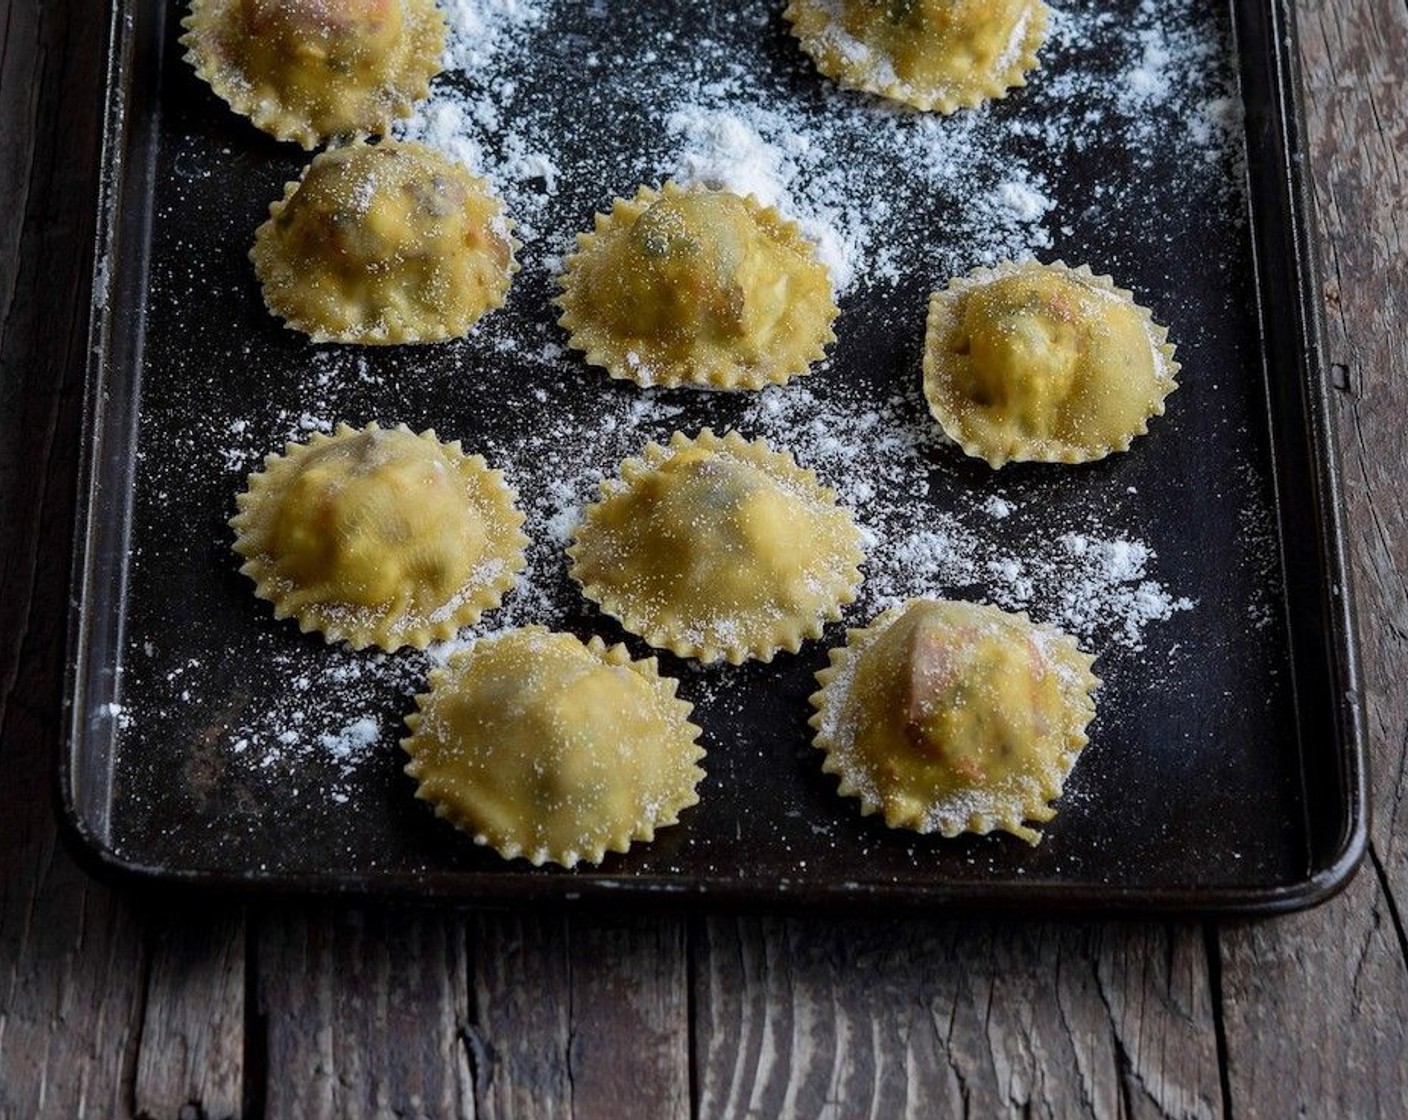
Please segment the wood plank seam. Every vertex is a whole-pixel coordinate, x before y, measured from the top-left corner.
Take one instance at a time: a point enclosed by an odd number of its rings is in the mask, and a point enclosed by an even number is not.
[[[1369,860],[1379,881],[1386,908],[1396,935],[1405,970],[1408,971],[1408,932],[1394,894],[1392,885],[1383,863],[1378,854],[1376,845],[1371,842],[1369,846]]]
[[[685,977],[685,1002],[687,1058],[687,1085],[689,1097],[689,1120],[701,1120],[702,1112],[701,1100],[700,1069],[701,1060],[699,1050],[701,1042],[698,1020],[700,1012],[698,996],[698,986],[701,981],[699,970],[698,947],[703,931],[703,918],[695,916],[687,920],[684,927]]]
[[[1218,924],[1209,922],[1203,925],[1204,948],[1212,1009],[1223,1120],[1233,1120],[1233,1100],[1229,1059],[1229,1046],[1224,1002],[1222,948]]]
[[[152,956],[151,933],[149,928],[141,940],[140,968],[132,1014],[133,1023],[130,1032],[131,1044],[123,1061],[121,1090],[127,1114],[139,1120],[165,1120],[144,1115],[139,1109],[138,1098],[137,1072],[146,1031],[148,1005],[152,972]]]
[[[1137,1076],[1134,1064],[1116,1026],[1118,1019],[1115,1007],[1096,968],[1095,986],[1109,1022],[1111,1039],[1115,1060],[1115,1082],[1125,1115],[1130,1117],[1137,1116],[1131,1082]],[[1078,1067],[1078,1082],[1082,1095],[1082,1103],[1086,1105],[1089,1115],[1098,1115],[1097,1101],[1084,1071]],[[1077,1035],[1079,1026],[1069,1020],[1062,1007],[1062,1022],[1073,1037]],[[1065,963],[1063,959],[1058,962],[1058,969],[1064,967]]]
[[[242,1069],[240,1094],[243,1120],[263,1120],[266,1110],[266,1083],[269,1072],[267,1019],[260,1004],[258,938],[254,935],[258,922],[256,914],[247,910],[244,917],[245,933],[244,1004],[241,1047]]]

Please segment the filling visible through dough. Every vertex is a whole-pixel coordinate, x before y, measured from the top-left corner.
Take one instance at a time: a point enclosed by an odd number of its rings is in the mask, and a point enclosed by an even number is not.
[[[569,259],[562,279],[561,324],[571,331],[570,344],[614,376],[647,385],[691,384],[719,388],[757,388],[805,373],[834,338],[830,326],[837,313],[828,273],[795,225],[751,199],[724,191],[684,190],[668,182],[661,193],[644,187],[632,202],[618,200],[610,216],[599,216],[595,232],[581,235],[579,251]]]
[[[965,451],[998,467],[1010,460],[1085,462],[1127,448],[1135,437],[1147,431],[1149,418],[1164,411],[1164,398],[1176,388],[1177,365],[1165,331],[1125,292],[1087,270],[1029,262],[978,270],[932,296],[924,363],[926,395],[935,418]]]
[[[848,85],[923,109],[947,113],[1005,95],[1009,89],[1025,84],[1025,74],[1037,65],[1037,52],[1045,38],[1049,12],[1042,0],[791,0],[786,13],[802,45],[822,73]]]
[[[434,150],[416,143],[386,141],[374,146],[356,145],[319,154],[270,212],[272,217],[258,229],[252,256],[270,310],[317,341],[381,344],[440,341],[463,336],[483,314],[503,305],[516,264],[509,221],[486,183]]]
[[[431,431],[418,436],[405,427],[385,430],[373,425],[359,432],[343,425],[334,437],[315,435],[308,445],[290,445],[283,456],[269,456],[264,471],[250,477],[250,489],[238,497],[239,511],[231,523],[237,532],[235,548],[246,560],[242,570],[256,581],[256,594],[274,603],[277,617],[296,617],[304,630],[320,630],[330,640],[345,640],[356,649],[375,644],[389,650],[408,644],[423,648],[432,640],[448,638],[498,604],[524,565],[523,515],[513,506],[514,496],[499,473],[488,469],[482,458],[463,456],[458,444],[440,444]]]
[[[694,440],[677,433],[668,448],[650,444],[643,458],[624,462],[621,480],[604,483],[602,500],[587,510],[571,550],[574,576],[586,596],[652,644],[701,661],[771,659],[778,650],[797,651],[804,639],[819,636],[825,621],[839,617],[840,606],[853,600],[860,581],[861,537],[848,511],[788,456],[731,432],[720,438],[706,429]]]
[[[478,641],[431,675],[430,693],[417,697],[419,712],[407,718],[412,734],[402,742],[411,759],[405,770],[419,782],[417,796],[434,804],[437,813],[506,857],[573,866],[580,861],[599,863],[607,851],[625,852],[635,840],[651,841],[657,828],[677,823],[680,811],[698,801],[695,788],[704,775],[696,764],[705,754],[696,741],[701,729],[687,721],[692,707],[675,696],[675,681],[659,676],[654,659],[633,662],[623,646],[608,647],[597,637],[585,645],[572,636],[530,627]]]
[[[413,102],[427,96],[429,79],[438,73],[446,36],[445,19],[432,0],[194,0],[182,41],[196,70],[233,108],[279,139],[294,140],[309,149],[330,138],[383,134],[395,118],[408,116]]]
[[[1091,694],[1099,683],[1090,670],[1092,662],[1067,635],[991,607],[958,602],[915,600],[880,617],[868,629],[851,632],[846,648],[833,651],[831,667],[817,675],[823,689],[814,696],[816,745],[828,753],[824,769],[841,777],[841,794],[860,797],[864,813],[881,812],[890,826],[953,836],[963,831],[984,833],[998,827],[1034,843],[1039,835],[1022,822],[1049,820],[1066,776],[1086,741],[1084,730],[1095,711]]]

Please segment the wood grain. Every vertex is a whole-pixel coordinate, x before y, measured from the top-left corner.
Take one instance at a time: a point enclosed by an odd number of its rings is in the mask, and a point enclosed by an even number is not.
[[[455,915],[377,909],[293,910],[271,913],[257,921],[257,990],[264,1037],[251,1043],[262,1046],[268,1067],[261,1100],[248,1103],[271,1120],[327,1120],[344,1117],[392,1117],[421,1120],[474,1116],[473,1071],[467,1039],[470,981],[463,919]]]
[[[701,1117],[772,1116],[849,1117],[1213,1117],[1222,1113],[1215,1034],[1202,931],[1192,928],[849,922],[837,923],[717,918],[706,923],[698,949],[696,1055]]]
[[[630,1116],[683,1120],[690,1116],[687,971],[685,925],[677,918],[575,919],[490,914],[477,923],[475,1030],[481,1115],[488,1120],[610,1120]]]
[[[243,913],[223,908],[197,912],[184,907],[168,909],[147,919],[149,958],[135,1072],[134,1109],[138,1116],[167,1120],[238,1120],[243,1111],[246,950]]]
[[[1343,462],[1351,553],[1361,636],[1371,753],[1373,815],[1369,864],[1345,895],[1319,910],[1266,925],[1229,930],[1222,939],[1224,1012],[1233,1116],[1273,1118],[1318,1114],[1333,1101],[1344,1116],[1408,1116],[1408,946],[1402,918],[1408,899],[1408,808],[1408,583],[1408,447],[1403,438],[1403,417],[1408,414],[1408,358],[1402,341],[1408,304],[1408,89],[1403,80],[1408,49],[1408,8],[1367,0],[1306,0],[1300,6],[1303,62],[1309,97],[1309,123],[1327,301],[1328,354],[1339,387],[1337,424]]]
[[[145,958],[140,923],[131,905],[83,876],[58,845],[53,807],[54,746],[58,739],[67,603],[67,571],[73,518],[80,393],[87,342],[82,314],[93,226],[104,5],[76,0],[12,0],[0,6],[0,284],[0,561],[0,939],[0,1119],[129,1117],[132,1064],[143,993]]]

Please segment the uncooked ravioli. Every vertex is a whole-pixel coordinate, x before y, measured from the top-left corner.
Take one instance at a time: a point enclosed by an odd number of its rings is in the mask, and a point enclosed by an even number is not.
[[[416,698],[419,710],[406,718],[411,734],[401,742],[410,759],[405,771],[418,782],[416,796],[430,803],[437,814],[505,857],[573,867],[579,862],[600,863],[608,851],[625,852],[633,842],[653,840],[656,829],[677,823],[682,810],[698,802],[700,728],[688,721],[692,706],[677,698],[675,681],[659,675],[654,659],[633,661],[623,645],[608,647],[596,636],[585,644],[575,637],[533,626],[482,639],[431,674],[429,692]]]
[[[1041,835],[1025,822],[1049,822],[1065,780],[1087,742],[1085,730],[1095,713],[1093,661],[1068,635],[997,608],[964,602],[917,599],[879,615],[867,628],[849,631],[846,646],[831,651],[831,666],[816,675],[821,688],[813,697],[815,745],[826,753],[823,771],[838,775],[840,795],[859,798],[863,814],[881,813],[888,826],[947,836],[1003,830],[1035,844]]]
[[[785,12],[803,49],[812,57],[819,71],[843,84],[927,110],[949,113],[1006,95],[1009,89],[1026,84],[1026,74],[1038,65],[1037,53],[1045,38],[1049,12],[1042,0],[791,0]]]
[[[330,641],[344,641],[354,648],[376,645],[391,651],[406,644],[424,649],[431,641],[449,638],[499,604],[525,565],[524,517],[501,473],[490,469],[482,457],[465,455],[458,442],[441,443],[432,430],[417,435],[403,425],[386,431],[374,423],[359,431],[342,424],[332,436],[315,433],[306,444],[288,444],[283,455],[271,454],[237,499],[235,551],[245,558],[241,571],[255,581],[257,597],[273,602],[276,618],[295,617],[304,631],[318,630]]]
[[[316,342],[383,344],[442,341],[464,336],[480,317],[504,303],[517,264],[510,222],[488,184],[436,150],[414,142],[384,141],[376,145],[356,144],[319,154],[270,209],[270,219],[259,227],[251,254],[268,309]]]
[[[945,432],[968,453],[998,468],[1009,461],[1083,463],[1129,448],[1134,438],[1148,431],[1148,420],[1165,411],[1165,399],[1177,386],[1178,365],[1166,330],[1108,277],[1093,275],[1088,267],[1069,268],[1059,261],[1047,266],[1031,261],[980,269],[955,280],[931,297],[924,357],[924,388],[932,412]]]
[[[566,261],[559,304],[572,348],[584,351],[588,362],[605,368],[613,377],[649,386],[695,385],[723,389],[756,389],[804,374],[835,338],[830,327],[837,314],[828,271],[795,224],[752,198],[722,190],[686,189],[667,182],[661,191],[643,186],[632,201],[617,199],[609,215],[597,215],[594,231],[580,235],[578,251]]]
[[[733,431],[720,438],[707,428],[693,439],[676,432],[668,447],[650,443],[641,458],[624,461],[619,478],[603,483],[601,500],[586,510],[571,549],[572,573],[589,599],[655,646],[706,662],[772,658],[778,650],[797,651],[804,639],[820,637],[825,621],[840,618],[840,607],[854,600],[860,582],[861,536],[849,511],[787,454],[774,451],[762,440],[749,442]]]
[[[278,139],[295,141],[310,149],[329,139],[384,134],[395,118],[408,116],[414,102],[427,96],[429,80],[440,71],[446,35],[445,17],[431,0],[193,0],[181,42],[197,72],[232,108]]]

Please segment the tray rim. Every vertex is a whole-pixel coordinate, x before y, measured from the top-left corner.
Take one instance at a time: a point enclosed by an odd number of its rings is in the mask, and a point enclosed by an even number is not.
[[[835,913],[862,900],[869,910],[918,916],[971,912],[1060,917],[1263,916],[1297,911],[1326,901],[1345,887],[1366,856],[1369,823],[1367,740],[1350,569],[1345,544],[1341,476],[1323,354],[1323,307],[1293,0],[1226,0],[1232,10],[1241,86],[1249,63],[1245,24],[1254,19],[1265,25],[1269,133],[1255,146],[1248,118],[1248,153],[1268,148],[1281,177],[1274,183],[1249,182],[1249,213],[1264,378],[1270,379],[1268,350],[1278,336],[1267,328],[1265,258],[1279,255],[1290,276],[1289,326],[1306,432],[1305,456],[1316,530],[1318,612],[1330,681],[1340,823],[1328,855],[1310,861],[1307,875],[1287,882],[1240,886],[1117,886],[1056,882],[970,882],[917,886],[878,882],[817,883],[770,880],[719,882],[690,876],[615,876],[598,872],[541,875],[518,870],[349,873],[262,873],[149,865],[117,853],[80,799],[80,754],[88,745],[88,697],[96,668],[90,588],[108,569],[125,561],[96,547],[108,394],[114,375],[112,347],[117,327],[109,296],[118,282],[106,262],[125,259],[113,252],[126,228],[115,203],[131,170],[133,115],[127,111],[136,71],[143,5],[137,0],[113,0],[108,23],[103,146],[94,253],[64,690],[65,714],[56,773],[60,836],[81,867],[100,879],[129,889],[257,898],[377,899],[468,906],[568,905],[585,908],[626,902],[644,908]],[[1264,219],[1256,186],[1274,187],[1281,205],[1280,221]],[[1281,454],[1274,451],[1278,540],[1285,541]],[[120,580],[116,626],[125,618],[125,581]],[[133,363],[131,393],[137,396],[140,363]],[[1303,774],[1307,760],[1303,741],[1297,754]],[[1296,685],[1297,727],[1304,712]],[[159,113],[137,123],[153,126]]]

